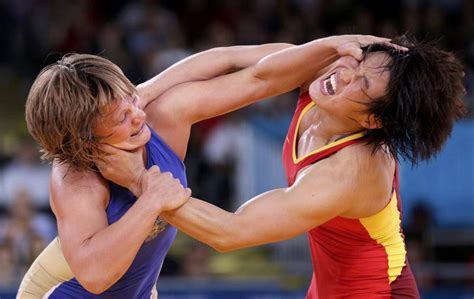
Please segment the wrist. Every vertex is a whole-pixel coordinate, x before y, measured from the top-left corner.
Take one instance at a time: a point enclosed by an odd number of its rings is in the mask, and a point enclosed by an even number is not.
[[[137,178],[128,188],[137,198],[144,194],[143,187],[143,178],[146,172],[146,170],[143,170]]]
[[[162,213],[163,209],[161,202],[155,197],[152,193],[144,191],[138,198],[137,196],[137,204],[142,206],[142,208],[147,210],[152,213],[156,217],[157,217]]]
[[[328,37],[322,38],[315,41],[316,42],[320,44],[320,45],[328,50],[333,50],[336,54],[337,52],[337,48],[340,44],[337,39],[338,39],[338,36],[330,36]]]

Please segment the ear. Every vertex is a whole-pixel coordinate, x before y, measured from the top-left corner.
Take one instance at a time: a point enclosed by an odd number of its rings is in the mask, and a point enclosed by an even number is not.
[[[377,129],[382,128],[382,123],[380,119],[376,117],[372,114],[370,114],[364,122],[363,120],[362,126],[367,129]]]

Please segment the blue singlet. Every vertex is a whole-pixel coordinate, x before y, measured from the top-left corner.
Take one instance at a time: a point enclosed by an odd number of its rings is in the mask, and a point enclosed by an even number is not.
[[[55,288],[48,298],[108,298],[119,299],[144,298],[149,299],[156,283],[165,257],[176,235],[176,228],[168,224],[162,220],[158,219],[155,224],[153,230],[139,250],[129,269],[115,284],[106,291],[99,295],[95,295],[89,292],[82,287],[75,278],[61,284]],[[162,172],[170,171],[175,178],[179,179],[183,186],[187,186],[184,163],[162,139],[150,128],[151,134],[151,140],[146,144],[147,156],[147,169],[154,165],[158,165]],[[109,225],[119,220],[128,210],[136,200],[136,197],[128,190],[109,181],[110,193],[110,200],[106,212]]]

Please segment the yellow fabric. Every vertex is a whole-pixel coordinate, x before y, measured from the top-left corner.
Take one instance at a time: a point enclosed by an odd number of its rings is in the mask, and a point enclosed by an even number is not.
[[[326,145],[302,156],[302,157],[297,158],[296,153],[297,140],[300,124],[305,113],[313,107],[315,106],[315,102],[310,102],[303,110],[300,114],[297,122],[294,134],[292,148],[292,153],[293,163],[296,164],[300,162],[306,158],[312,155],[332,147],[336,146],[345,142],[360,138],[364,136],[366,132],[356,133]]]
[[[370,217],[358,219],[365,228],[371,237],[384,247],[388,260],[388,271],[389,283],[392,283],[401,273],[406,261],[406,253],[404,241],[401,232],[401,226],[400,213],[397,206],[397,198],[395,190],[388,205],[380,212]]]
[[[60,284],[73,278],[74,276],[63,255],[59,240],[57,237],[46,247],[33,263],[21,282],[16,299],[37,299],[42,298],[55,287]],[[153,299],[158,299],[157,289],[153,288],[150,298]]]

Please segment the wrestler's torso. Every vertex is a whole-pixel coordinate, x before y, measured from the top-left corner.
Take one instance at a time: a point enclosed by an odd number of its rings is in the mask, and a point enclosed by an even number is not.
[[[308,298],[338,298],[346,296],[353,298],[373,298],[383,296],[389,296],[396,297],[400,295],[417,298],[418,294],[414,280],[407,262],[405,246],[400,222],[401,216],[401,203],[399,198],[398,181],[397,173],[393,174],[393,186],[390,198],[379,198],[386,206],[369,216],[352,219],[343,217],[336,217],[319,226],[312,229],[308,232],[308,236],[311,249],[314,273],[312,282],[308,292]],[[312,132],[312,114],[317,108],[306,92],[299,97],[296,110],[287,135],[283,149],[283,160],[289,186],[293,184],[301,170],[318,162],[323,159],[331,159],[332,155],[349,146],[356,144],[360,146],[368,141],[364,133],[351,134],[326,145],[322,144]],[[347,164],[348,169],[352,166]]]
[[[99,295],[94,295],[83,288],[73,276],[67,281],[61,283],[51,290],[47,298],[150,298],[153,289],[161,269],[162,264],[166,254],[170,247],[176,235],[176,229],[162,220],[157,219],[152,231],[137,253],[131,265],[124,275],[111,287],[106,291]],[[154,131],[150,129],[152,135],[150,141],[146,144],[147,158],[146,167],[149,168],[154,165],[158,165],[163,172],[171,172],[175,178],[179,179],[183,186],[186,186],[186,179],[184,165],[177,155],[168,147]],[[109,225],[113,224],[121,218],[136,201],[136,197],[128,190],[111,182],[107,182],[110,194],[106,209],[107,220]]]

